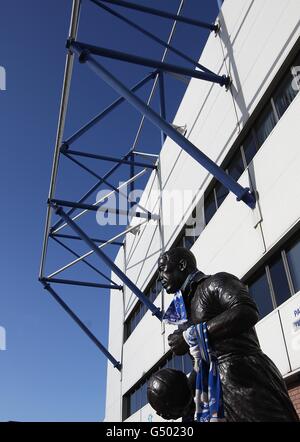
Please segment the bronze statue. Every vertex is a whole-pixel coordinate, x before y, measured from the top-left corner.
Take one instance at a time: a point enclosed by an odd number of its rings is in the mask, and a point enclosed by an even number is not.
[[[249,294],[247,287],[235,276],[224,272],[213,275],[206,275],[197,269],[195,256],[186,248],[174,248],[160,256],[158,263],[160,280],[167,293],[175,293],[181,289],[182,297],[186,316],[179,326],[177,330],[168,337],[169,344],[173,352],[178,355],[182,355],[193,349],[187,343],[187,336],[190,330],[205,324],[205,332],[211,347],[209,352],[218,374],[222,396],[220,395],[225,418],[219,420],[252,422],[265,421],[299,421],[298,416],[289,397],[285,384],[280,373],[274,364],[261,350],[254,328],[259,316],[257,306]],[[195,394],[196,375],[194,370],[189,379]],[[170,418],[167,412],[161,414],[166,418]],[[194,351],[202,345],[193,346]],[[193,414],[191,407],[188,413]],[[180,414],[186,416],[187,412]],[[165,407],[161,406],[160,411]]]

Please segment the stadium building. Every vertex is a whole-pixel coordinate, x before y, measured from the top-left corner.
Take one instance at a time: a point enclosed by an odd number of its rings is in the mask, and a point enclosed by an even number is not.
[[[157,259],[161,252],[180,245],[189,248],[196,256],[199,269],[208,274],[225,271],[236,275],[246,283],[259,308],[260,318],[256,330],[263,351],[276,363],[284,378],[295,407],[300,415],[300,122],[300,12],[298,0],[277,1],[267,0],[224,0],[218,18],[219,32],[210,34],[199,62],[216,73],[229,75],[233,82],[226,92],[217,84],[191,79],[173,123],[184,136],[244,187],[250,188],[257,196],[256,208],[252,210],[230,192],[205,169],[168,136],[165,141],[140,202],[149,212],[159,214],[161,219],[142,223],[134,219],[137,227],[126,235],[124,246],[119,249],[115,263],[162,312],[170,303],[172,296],[165,293],[157,279]],[[176,368],[188,373],[192,367],[190,356],[172,356],[166,339],[175,327],[162,324],[125,285],[122,294],[111,290],[108,351],[119,358],[123,368],[119,371],[108,361],[105,421],[162,421],[147,402],[147,381],[152,373],[163,367]],[[112,273],[114,281],[122,283],[116,274]]]

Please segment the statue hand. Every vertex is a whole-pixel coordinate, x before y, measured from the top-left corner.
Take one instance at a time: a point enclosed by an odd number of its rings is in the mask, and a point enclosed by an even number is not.
[[[182,355],[186,354],[189,350],[189,346],[188,345],[184,339],[181,330],[176,330],[176,331],[168,336],[168,343],[173,352],[177,355]]]

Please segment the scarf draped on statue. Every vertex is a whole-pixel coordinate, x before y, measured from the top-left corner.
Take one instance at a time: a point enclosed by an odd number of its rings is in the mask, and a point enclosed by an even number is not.
[[[193,325],[183,332],[184,338],[190,347],[190,352],[194,359],[194,369],[197,373],[196,378],[195,401],[196,410],[195,411],[195,420],[198,422],[220,422],[225,421],[222,394],[222,387],[218,370],[217,359],[213,353],[209,345],[206,322],[195,325]]]
[[[195,325],[192,325],[183,332],[183,336],[190,348],[190,353],[194,359],[194,369],[197,373],[196,377],[195,402],[196,407],[195,414],[195,420],[199,422],[216,422],[225,421],[224,416],[224,412],[222,396],[222,388],[217,363],[217,359],[210,348],[208,339],[206,322]],[[182,293],[179,289],[175,294],[173,299],[163,317],[163,321],[169,324],[178,325],[188,323],[187,313]]]
[[[163,322],[170,324],[177,325],[183,324],[187,322],[187,320],[188,322],[186,309],[182,293],[179,289],[175,294],[172,301],[169,306],[162,318]]]

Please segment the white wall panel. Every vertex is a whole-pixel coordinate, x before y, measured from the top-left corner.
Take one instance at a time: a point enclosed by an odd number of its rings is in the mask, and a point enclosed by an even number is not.
[[[287,354],[285,345],[278,311],[272,312],[266,317],[261,320],[255,327],[257,334],[262,350],[275,364],[280,371],[282,375],[286,374],[290,371],[290,367]]]
[[[123,371],[123,377],[122,388],[124,394],[126,392],[150,369],[164,353],[164,344],[163,337],[161,333],[161,324],[159,320],[148,311],[136,327],[134,332],[129,337],[124,344]],[[160,296],[155,300],[155,305],[159,307],[160,301]]]
[[[228,153],[246,120],[253,111],[299,36],[299,0],[287,0],[283,2],[275,0],[226,0],[222,8],[220,37],[211,34],[200,58],[200,62],[217,73],[225,74],[228,67],[233,80],[234,103],[230,92],[219,86],[195,79],[191,80],[173,123],[180,125],[187,124],[187,137],[200,149],[219,164]],[[254,159],[252,168],[259,193],[263,217],[262,227],[268,249],[278,241],[299,219],[300,184],[299,123],[300,100],[298,96],[275,128]],[[254,218],[251,210],[231,194],[226,199],[192,248],[202,271],[209,273],[228,271],[241,277],[263,256],[264,250],[260,228],[254,228]],[[166,325],[166,332],[162,335],[159,321],[148,312],[124,345],[123,378],[121,387],[119,372],[108,363],[106,420],[121,420],[120,410],[121,400],[120,387],[124,393],[140,379],[143,373],[150,369],[168,348],[167,337],[175,328]],[[164,244],[168,248],[179,233],[196,201],[204,191],[211,179],[207,171],[167,137],[160,156],[163,215],[167,212],[169,193],[175,190],[190,191],[190,196],[186,193],[184,206],[176,203],[177,221],[164,227]],[[128,234],[126,239],[127,263],[127,275],[143,290],[153,276],[161,246],[160,236],[155,225],[150,223],[142,227],[138,235]],[[278,321],[278,312],[259,323],[257,328],[263,348],[279,366],[284,374],[287,370]],[[121,356],[124,312],[122,294],[114,292],[111,295],[109,351],[117,358]],[[149,197],[159,187],[153,171],[140,203],[157,214],[157,201],[150,201]],[[136,298],[126,288],[125,293],[125,309],[128,314],[136,302]],[[147,420],[150,413],[149,408],[145,407],[127,420]],[[248,185],[248,176],[246,171],[238,181],[244,186]],[[123,253],[122,249],[115,260],[123,269]],[[275,338],[276,346],[269,339],[270,335]],[[134,219],[132,224],[139,224],[141,219]],[[165,301],[167,306],[171,298],[168,294]],[[288,315],[283,308],[281,315]],[[297,358],[292,365],[299,365]],[[160,297],[155,303],[160,306]]]
[[[300,103],[300,98],[298,95],[275,127],[256,156],[253,161],[253,169],[256,182],[260,197],[260,203],[263,219],[262,225],[267,249],[277,242],[279,238],[291,228],[300,217],[300,151],[299,147],[300,131],[299,121]]]
[[[124,315],[123,302],[123,295],[121,291],[111,290],[110,301],[109,333],[108,350],[117,361],[121,361],[123,338],[123,319]],[[108,360],[107,365],[106,401],[105,421],[115,421],[117,422],[121,420],[121,374]],[[116,258],[115,263],[123,270],[123,249],[121,248]],[[112,280],[118,284],[123,284],[116,275],[112,274]]]
[[[237,202],[235,196],[230,193],[224,201],[209,223],[193,246],[191,250],[195,255],[197,259],[198,267],[203,271],[209,274],[213,274],[222,271],[226,271],[234,274],[241,278],[255,262],[263,255],[264,251],[259,228],[254,228],[254,221],[252,210],[242,202]],[[248,187],[248,176],[246,171],[238,182],[242,185]]]

